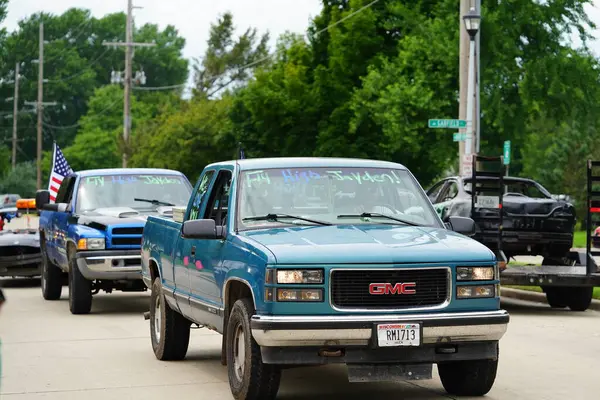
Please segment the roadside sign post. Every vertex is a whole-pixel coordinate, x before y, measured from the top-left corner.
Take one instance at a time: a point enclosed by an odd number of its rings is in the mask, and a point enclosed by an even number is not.
[[[462,164],[462,175],[467,177],[472,175],[473,173],[473,154],[465,154],[463,155]]]
[[[509,167],[511,156],[511,142],[512,141],[508,140],[504,142],[503,155],[503,162],[506,167],[506,175],[508,176]]]
[[[458,133],[453,133],[453,140],[454,142],[465,141],[470,134],[469,133],[465,133],[457,132]]]
[[[511,142],[512,141],[508,140],[504,142],[503,157],[504,155],[504,165],[508,165],[510,164],[511,150]]]
[[[435,129],[461,129],[467,127],[467,120],[447,119],[428,119],[428,127]]]

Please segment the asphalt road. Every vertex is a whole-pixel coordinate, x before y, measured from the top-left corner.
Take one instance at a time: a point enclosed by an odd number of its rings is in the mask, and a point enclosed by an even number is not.
[[[220,365],[220,336],[204,329],[193,331],[188,357],[182,362],[160,362],[153,356],[149,336],[149,323],[141,316],[148,308],[148,294],[101,294],[95,297],[92,315],[74,316],[69,313],[66,286],[61,301],[47,302],[42,299],[38,280],[5,280],[0,282],[5,288],[8,303],[0,315],[0,337],[2,341],[2,367],[1,400],[43,399],[54,400],[86,399],[91,400],[111,398],[148,400],[170,398],[185,399],[231,399],[225,367]],[[487,399],[597,399],[600,395],[600,380],[597,375],[600,352],[600,313],[592,311],[581,313],[551,310],[548,306],[507,300],[503,306],[512,314],[509,330],[501,342],[501,361],[496,383]],[[391,398],[434,399],[450,398],[444,391],[436,374],[433,380],[398,384],[351,384],[347,382],[345,366],[328,366],[284,371],[279,399],[387,399]],[[11,227],[24,227],[25,219],[12,222]]]
[[[3,282],[8,301],[0,317],[0,336],[3,342],[2,400],[41,399],[83,399],[90,400],[111,398],[128,399],[230,399],[226,369],[220,365],[220,336],[204,329],[194,330],[187,359],[180,362],[160,362],[153,356],[149,336],[149,324],[141,314],[148,309],[148,294],[101,294],[95,297],[92,315],[74,316],[69,313],[65,287],[61,301],[49,302],[42,300],[38,281],[14,280]],[[600,313],[592,311],[581,313],[551,310],[547,306],[508,301],[505,305],[513,317],[508,332],[501,343],[501,363],[496,383],[488,399],[597,399],[600,392],[597,363],[600,352]],[[386,399],[390,398],[433,399],[447,398],[437,377],[430,381],[396,384],[348,384],[343,365],[285,370],[279,395],[280,399]]]

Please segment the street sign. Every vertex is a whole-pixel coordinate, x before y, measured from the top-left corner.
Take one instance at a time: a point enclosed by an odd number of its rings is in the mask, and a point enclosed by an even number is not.
[[[508,140],[504,142],[503,156],[504,158],[504,165],[508,165],[510,164],[511,150],[511,142],[512,141]]]
[[[456,142],[461,141],[465,141],[469,135],[468,133],[453,133],[453,141]]]
[[[473,173],[472,165],[473,161],[473,155],[471,154],[465,154],[463,155],[462,164],[462,175],[465,176],[471,176]]]
[[[428,128],[443,128],[450,129],[467,128],[467,120],[447,119],[429,119],[428,124]]]

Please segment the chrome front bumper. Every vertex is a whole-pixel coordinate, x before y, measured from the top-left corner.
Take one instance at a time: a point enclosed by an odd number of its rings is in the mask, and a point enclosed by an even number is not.
[[[372,339],[375,325],[379,323],[419,323],[423,326],[422,339],[423,344],[474,342],[498,341],[505,334],[509,320],[509,314],[504,310],[485,312],[441,313],[405,315],[335,316],[270,316],[256,315],[252,317],[251,324],[253,337],[259,345],[267,347],[333,346],[368,346]]]
[[[141,255],[139,250],[126,250],[122,251],[103,251],[99,252],[91,251],[81,252],[77,253],[77,264],[82,274],[86,279],[93,280],[97,279],[110,280],[137,280],[141,279]]]

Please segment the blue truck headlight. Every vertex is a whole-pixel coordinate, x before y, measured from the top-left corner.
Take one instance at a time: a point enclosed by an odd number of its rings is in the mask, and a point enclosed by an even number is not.
[[[457,286],[457,299],[480,298],[491,298],[496,296],[495,285],[483,285],[481,286],[475,285],[471,286]]]
[[[294,270],[278,269],[276,272],[277,280],[276,284],[323,284],[323,270]]]
[[[282,302],[319,302],[323,301],[323,293],[322,289],[277,289],[277,301]]]
[[[105,239],[103,238],[89,238],[85,239],[79,239],[77,246],[78,250],[101,250],[105,249]]]
[[[494,280],[496,276],[496,267],[491,266],[487,267],[456,267],[457,281],[477,281]]]

